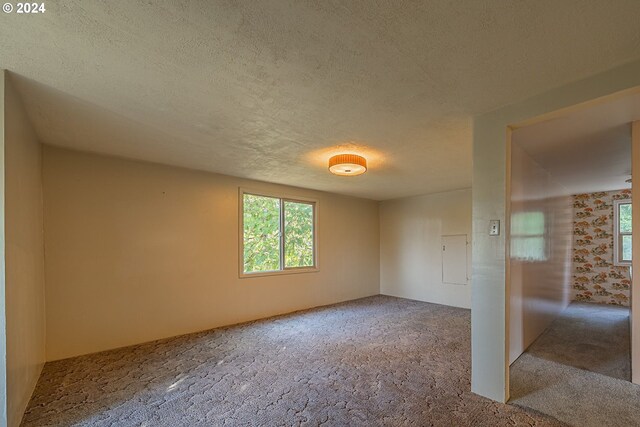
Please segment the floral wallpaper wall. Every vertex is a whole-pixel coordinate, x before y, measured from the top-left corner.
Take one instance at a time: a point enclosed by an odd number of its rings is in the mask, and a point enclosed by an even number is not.
[[[629,306],[630,290],[631,281],[628,267],[613,266],[613,200],[631,199],[631,190],[613,191],[573,195],[574,217],[573,256],[573,274],[572,299],[578,301]]]

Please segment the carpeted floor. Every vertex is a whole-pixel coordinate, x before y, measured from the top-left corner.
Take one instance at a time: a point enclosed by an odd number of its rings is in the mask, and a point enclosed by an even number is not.
[[[530,410],[494,402],[470,393],[470,314],[467,310],[383,296],[377,296],[341,304],[131,347],[46,364],[23,421],[23,426],[302,426],[430,426],[561,426],[558,421]]]
[[[630,353],[629,308],[607,305],[573,302],[510,368],[511,403],[549,414],[572,425],[584,427],[617,426],[640,426],[640,386],[630,383]]]

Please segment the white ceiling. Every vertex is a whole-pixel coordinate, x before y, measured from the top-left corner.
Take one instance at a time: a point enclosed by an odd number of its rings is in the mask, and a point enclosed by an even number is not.
[[[40,140],[44,143],[370,198],[379,200],[471,186],[472,117],[558,86],[640,58],[640,3],[636,0],[595,1],[570,0],[352,1],[117,1],[46,1],[47,13],[37,15],[1,14],[0,19],[0,67],[11,71]],[[369,159],[370,171],[359,177],[334,177],[327,172],[326,159],[339,148],[364,154]]]
[[[574,194],[632,188],[625,180],[631,177],[631,121],[640,120],[640,93],[635,93],[609,100],[578,110],[557,118],[515,130],[511,140],[518,144],[540,165],[550,173],[565,189],[565,194]]]

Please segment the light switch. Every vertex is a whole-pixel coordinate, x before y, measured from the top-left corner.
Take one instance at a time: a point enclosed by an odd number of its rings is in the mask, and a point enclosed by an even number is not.
[[[498,220],[490,220],[489,225],[489,235],[492,236],[496,236],[500,235],[500,221]]]

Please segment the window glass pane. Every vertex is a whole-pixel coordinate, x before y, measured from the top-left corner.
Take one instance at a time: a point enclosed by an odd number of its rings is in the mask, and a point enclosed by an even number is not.
[[[542,261],[546,260],[545,247],[546,242],[544,237],[512,237],[511,242],[511,257],[515,259],[530,261]]]
[[[314,266],[313,248],[314,242],[314,208],[313,204],[297,202],[284,201],[284,221],[285,237],[284,235],[285,246],[284,250],[285,256],[285,268],[302,267],[307,267]]]
[[[630,235],[623,235],[622,238],[622,257],[621,261],[631,261],[632,259],[632,236]]]
[[[632,205],[629,203],[619,204],[619,213],[620,233],[632,233]]]
[[[543,212],[519,212],[513,214],[511,218],[511,234],[521,236],[539,236],[544,235],[545,227],[545,217]]]
[[[244,272],[276,271],[280,269],[280,199],[276,198],[244,194],[243,201],[243,228],[244,256]]]

